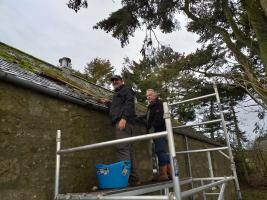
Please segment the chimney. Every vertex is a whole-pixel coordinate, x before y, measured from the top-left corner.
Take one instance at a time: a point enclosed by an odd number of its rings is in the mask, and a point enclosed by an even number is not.
[[[71,59],[67,57],[64,57],[59,59],[60,67],[63,68],[67,68],[71,69],[72,68],[71,65]]]

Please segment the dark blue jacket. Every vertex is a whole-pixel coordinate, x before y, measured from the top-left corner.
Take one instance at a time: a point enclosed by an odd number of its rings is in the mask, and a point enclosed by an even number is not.
[[[129,87],[125,85],[122,85],[122,86],[116,89],[112,99],[112,103],[108,104],[109,109],[109,113],[111,118],[112,123],[114,124],[122,118],[126,120],[128,122],[133,122],[136,115],[135,112],[135,94],[133,90]]]

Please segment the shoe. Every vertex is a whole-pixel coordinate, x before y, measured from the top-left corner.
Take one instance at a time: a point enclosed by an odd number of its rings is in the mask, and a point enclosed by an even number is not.
[[[169,180],[169,178],[167,172],[167,165],[163,165],[165,166],[160,166],[159,169],[159,174],[158,176],[153,178],[152,181],[157,181],[157,182],[161,181],[165,181]]]
[[[139,178],[138,176],[134,176],[131,174],[130,174],[128,183],[130,187],[131,186],[136,186],[141,185],[141,181],[140,183]]]
[[[141,182],[137,180],[135,181],[129,181],[129,183],[128,183],[130,187],[138,186],[141,185]]]

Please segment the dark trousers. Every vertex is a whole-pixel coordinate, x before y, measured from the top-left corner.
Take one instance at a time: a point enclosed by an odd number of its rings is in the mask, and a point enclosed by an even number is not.
[[[116,145],[116,153],[117,159],[118,161],[125,160],[130,160],[131,162],[131,168],[130,181],[138,181],[139,179],[138,171],[137,169],[137,165],[134,152],[133,145],[129,143],[122,143],[124,144],[120,144]],[[115,135],[116,139],[120,139],[129,137],[134,136],[134,127],[132,123],[128,123],[127,121],[125,129],[121,130],[119,130],[118,125],[118,121],[116,124],[116,131]]]
[[[158,158],[159,164],[159,166],[163,166],[170,163],[169,155],[166,153],[167,141],[165,138],[158,138],[153,140],[154,142],[155,148],[155,152]]]

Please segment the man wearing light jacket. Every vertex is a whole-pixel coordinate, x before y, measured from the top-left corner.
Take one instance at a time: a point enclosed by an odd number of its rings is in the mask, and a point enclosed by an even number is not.
[[[157,93],[152,89],[147,89],[146,93],[146,97],[149,103],[147,110],[146,118],[147,120],[147,133],[152,133],[164,131],[166,130],[165,121],[163,117],[164,112],[163,109],[163,105],[162,101],[159,100],[158,97]],[[155,152],[158,158],[159,164],[159,175],[158,177],[153,179],[153,180],[158,181],[164,181],[170,179],[171,179],[171,171],[169,155],[166,152],[167,141],[166,138],[158,138],[153,140],[155,148]]]

